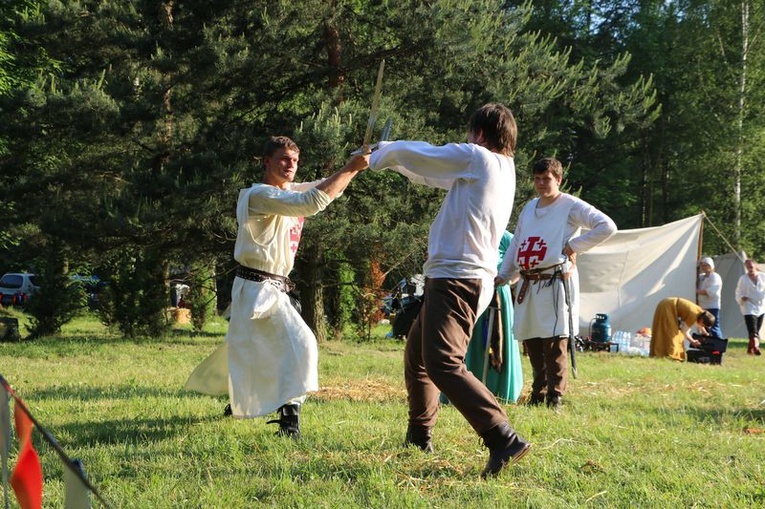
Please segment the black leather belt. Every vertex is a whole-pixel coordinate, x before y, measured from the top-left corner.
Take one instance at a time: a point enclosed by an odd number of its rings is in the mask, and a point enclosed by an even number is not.
[[[269,282],[275,285],[280,290],[286,294],[295,289],[295,284],[287,277],[239,265],[236,270],[236,276],[248,280],[258,282]]]

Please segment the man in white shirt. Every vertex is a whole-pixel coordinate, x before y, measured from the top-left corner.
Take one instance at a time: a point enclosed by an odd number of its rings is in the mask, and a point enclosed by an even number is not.
[[[468,127],[468,142],[434,146],[424,142],[402,141],[381,144],[370,160],[370,169],[394,168],[413,182],[448,190],[439,212],[431,226],[428,241],[428,257],[423,270],[426,277],[423,306],[408,335],[405,350],[405,380],[408,394],[409,416],[406,443],[432,452],[432,429],[437,419],[441,391],[483,439],[491,454],[481,477],[497,475],[507,463],[519,461],[531,446],[510,427],[505,411],[485,385],[466,369],[464,359],[475,322],[487,306],[494,291],[494,283],[498,262],[498,246],[510,218],[515,190],[514,154],[517,129],[511,110],[501,104],[486,104],[472,114]]]
[[[747,354],[761,356],[760,345],[760,336],[759,332],[762,327],[765,310],[765,273],[759,271],[757,262],[751,258],[745,261],[746,272],[739,279],[735,292],[736,300],[739,304],[741,312],[744,316],[749,338]]]
[[[342,169],[326,179],[305,183],[294,183],[299,161],[299,150],[294,141],[284,136],[270,138],[264,149],[264,173],[262,182],[240,191],[237,206],[238,231],[233,256],[239,265],[232,288],[230,321],[225,343],[197,367],[186,384],[186,388],[209,394],[219,394],[222,380],[227,380],[230,403],[224,413],[239,418],[251,418],[278,411],[278,419],[271,421],[279,424],[278,434],[295,438],[300,436],[299,412],[307,393],[318,390],[318,350],[315,336],[292,304],[288,293],[294,285],[289,279],[300,240],[304,218],[324,210],[347,186],[357,174],[368,166],[369,155],[358,155],[350,159]]]

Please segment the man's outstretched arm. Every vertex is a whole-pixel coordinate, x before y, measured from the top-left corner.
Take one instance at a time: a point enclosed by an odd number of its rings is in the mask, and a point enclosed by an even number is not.
[[[344,191],[352,179],[360,172],[369,166],[369,154],[353,156],[341,169],[317,185],[316,188],[324,192],[333,200]]]

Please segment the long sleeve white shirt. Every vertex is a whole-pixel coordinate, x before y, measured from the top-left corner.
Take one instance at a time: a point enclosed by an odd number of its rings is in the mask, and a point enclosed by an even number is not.
[[[234,251],[234,259],[244,266],[287,277],[294,266],[294,259],[302,231],[303,217],[313,215],[325,209],[332,200],[325,192],[315,188],[322,180],[305,183],[291,183],[286,190],[268,184],[256,184],[249,188],[240,191],[237,207],[238,233]]]
[[[765,273],[757,271],[756,276],[756,282],[753,282],[746,273],[741,276],[738,281],[735,293],[735,297],[740,307],[742,315],[750,315],[759,316],[765,313]],[[746,296],[746,300],[741,299]]]
[[[563,192],[557,203],[549,206],[547,213],[554,213],[556,207],[564,207],[566,202],[571,203],[564,234],[564,239],[575,253],[579,254],[587,251],[603,242],[616,233],[617,229],[616,225],[611,218],[585,201]],[[520,239],[525,238],[524,227],[520,222],[517,226],[511,243],[499,272],[499,276],[506,281],[511,281],[517,278],[520,270],[518,266],[516,253]],[[534,198],[523,209],[535,208],[539,198]],[[564,246],[560,246],[561,254],[559,263],[565,261],[566,256],[561,253]],[[582,227],[589,229],[585,233],[578,235]]]
[[[430,228],[428,243],[428,257],[423,269],[425,276],[435,278],[480,278],[487,281],[496,276],[499,243],[509,221],[515,193],[516,179],[513,159],[472,143],[453,143],[441,146],[415,141],[382,142],[379,149],[372,154],[369,165],[372,170],[391,168],[409,178],[412,182],[448,190],[440,209]]]
[[[720,309],[721,303],[722,279],[720,275],[715,272],[712,272],[708,274],[701,274],[699,277],[698,289],[706,291],[706,294],[697,294],[698,305],[704,309]]]

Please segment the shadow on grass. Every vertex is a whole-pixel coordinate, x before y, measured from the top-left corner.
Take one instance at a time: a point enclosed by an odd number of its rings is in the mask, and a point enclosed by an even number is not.
[[[186,330],[179,329],[175,329],[170,332],[171,336],[179,337],[183,336],[192,338],[223,338],[225,335],[225,331],[217,332],[203,331],[197,332]]]
[[[35,390],[24,396],[25,399],[31,401],[54,400],[66,400],[89,401],[105,399],[133,399],[137,397],[173,397],[178,395],[180,391],[130,385],[118,385],[120,386],[98,387],[66,386],[60,387],[51,387],[43,389]]]
[[[700,422],[707,422],[711,421],[722,425],[729,421],[733,417],[745,421],[750,425],[765,426],[765,407],[761,406],[754,408],[743,408],[731,410],[727,410],[693,409],[689,409],[687,413],[695,414]]]
[[[225,332],[216,333],[208,332],[194,333],[187,331],[173,331],[162,337],[144,337],[126,338],[119,336],[109,336],[97,335],[93,336],[81,335],[68,335],[64,337],[52,337],[30,340],[25,339],[9,345],[8,353],[12,355],[24,355],[30,348],[39,349],[44,349],[46,353],[69,357],[83,354],[74,348],[79,344],[84,348],[93,348],[109,346],[134,345],[138,346],[151,345],[171,345],[194,346],[209,344],[213,345],[223,341],[225,337]]]
[[[69,447],[92,447],[102,445],[124,444],[129,445],[143,445],[147,443],[158,443],[187,433],[190,426],[220,420],[224,417],[211,415],[206,417],[177,416],[166,418],[103,420],[96,423],[92,422],[77,422],[56,427],[56,433],[62,435],[67,434],[72,437],[76,437]]]
[[[24,400],[33,401],[53,400],[58,401],[64,400],[85,401],[112,400],[130,400],[138,398],[191,398],[208,397],[182,388],[174,389],[160,388],[141,385],[124,384],[104,387],[86,387],[74,385],[70,386],[51,387],[31,391],[23,396]]]

